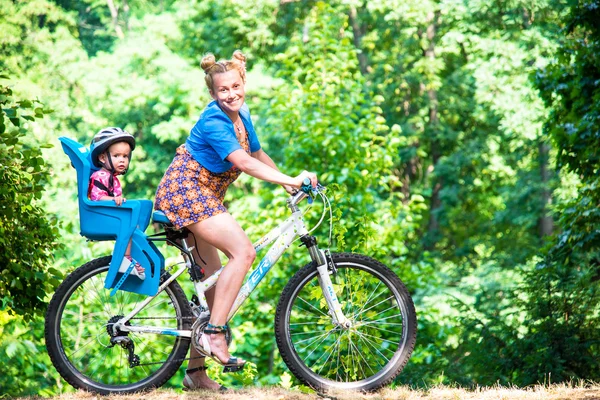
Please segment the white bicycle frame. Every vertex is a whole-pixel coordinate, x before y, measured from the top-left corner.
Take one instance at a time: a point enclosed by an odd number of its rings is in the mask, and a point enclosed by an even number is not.
[[[297,237],[302,237],[309,234],[297,205],[307,194],[300,192],[288,199],[288,206],[292,211],[292,215],[252,245],[257,252],[275,241],[266,254],[255,269],[250,273],[247,280],[240,290],[227,317],[228,323],[264,277],[279,259],[283,253]],[[156,295],[147,298],[143,301],[130,313],[114,324],[113,329],[115,331],[163,334],[174,336],[191,337],[192,331],[143,326],[127,325],[125,324],[147,305],[173,281],[183,274],[192,264],[192,260],[184,254],[185,263],[160,286]],[[345,316],[336,295],[330,276],[330,271],[325,253],[315,247],[315,249],[309,249],[311,257],[316,263],[319,276],[319,282],[330,311],[334,324],[349,326],[350,322]],[[206,317],[210,315],[205,293],[215,286],[224,267],[221,268],[203,281],[194,282],[195,290],[200,303],[201,312],[200,317]],[[186,240],[182,240],[182,247],[189,252],[194,248],[188,246]]]

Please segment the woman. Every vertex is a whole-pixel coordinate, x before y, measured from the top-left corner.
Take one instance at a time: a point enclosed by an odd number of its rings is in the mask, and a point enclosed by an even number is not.
[[[178,148],[174,159],[164,176],[157,190],[155,208],[163,211],[177,228],[186,227],[194,235],[197,242],[196,250],[207,264],[205,268],[207,276],[222,267],[217,251],[221,251],[229,258],[215,288],[206,294],[211,311],[210,321],[201,338],[203,349],[202,355],[209,356],[222,365],[233,366],[243,366],[246,361],[230,356],[225,337],[226,319],[246,275],[256,256],[252,243],[236,221],[227,211],[223,204],[223,199],[229,185],[243,172],[265,181],[282,185],[290,193],[301,186],[303,180],[308,177],[314,187],[317,183],[316,174],[305,171],[294,178],[280,172],[270,157],[262,150],[254,129],[245,100],[245,57],[240,50],[234,52],[232,59],[217,62],[211,53],[202,58],[201,65],[205,73],[205,81],[213,101],[205,108],[185,144]],[[222,388],[207,376],[203,358],[199,357],[193,347],[183,386],[189,389],[217,389]]]

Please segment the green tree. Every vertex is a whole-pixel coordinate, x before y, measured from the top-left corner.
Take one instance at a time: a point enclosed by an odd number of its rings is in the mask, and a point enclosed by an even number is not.
[[[569,15],[564,21],[564,28],[557,61],[538,74],[537,81],[546,102],[552,111],[544,129],[558,149],[557,161],[564,174],[576,174],[581,182],[576,197],[568,199],[557,206],[560,230],[543,261],[528,273],[525,288],[529,296],[525,304],[530,322],[528,335],[523,341],[524,352],[529,355],[523,369],[532,377],[550,373],[554,379],[563,380],[575,378],[600,379],[600,369],[598,365],[600,336],[598,331],[600,304],[600,289],[597,283],[600,278],[600,233],[598,229],[600,222],[600,180],[598,173],[600,166],[600,103],[600,25],[600,1],[569,1]]]
[[[37,204],[48,181],[48,170],[43,159],[39,145],[24,138],[31,122],[51,112],[39,101],[13,99],[11,87],[0,85],[0,105],[2,106],[0,118],[0,277],[0,287],[1,309],[5,309],[30,319],[35,315],[40,315],[45,309],[45,293],[51,293],[58,284],[62,274],[51,266],[53,252],[57,247],[57,223]],[[0,78],[8,79],[7,75]]]

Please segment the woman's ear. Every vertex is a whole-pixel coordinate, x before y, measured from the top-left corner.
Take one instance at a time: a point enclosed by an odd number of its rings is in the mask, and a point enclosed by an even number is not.
[[[213,100],[217,100],[217,98],[213,90],[209,90],[209,93],[213,99]]]

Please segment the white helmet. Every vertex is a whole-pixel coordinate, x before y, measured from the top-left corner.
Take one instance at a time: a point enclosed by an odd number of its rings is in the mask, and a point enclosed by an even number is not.
[[[91,158],[94,165],[99,168],[106,167],[100,162],[99,157],[102,154],[108,151],[108,149],[112,144],[120,142],[126,142],[130,145],[132,152],[135,147],[135,138],[129,133],[118,127],[108,127],[99,131],[94,137],[90,146],[91,154]]]

